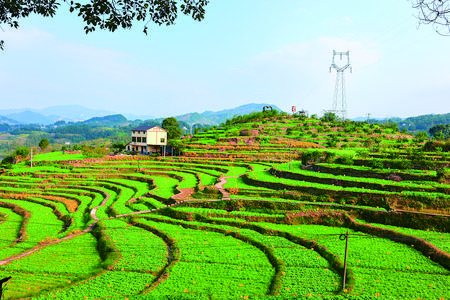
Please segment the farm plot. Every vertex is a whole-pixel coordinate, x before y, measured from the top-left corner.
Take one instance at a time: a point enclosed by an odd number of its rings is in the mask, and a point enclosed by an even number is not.
[[[108,220],[104,222],[106,229],[106,233],[110,236],[121,255],[120,259],[114,266],[113,270],[124,271],[129,271],[147,273],[155,275],[160,269],[168,263],[168,251],[167,246],[160,237],[157,236],[152,233],[138,227],[132,226],[121,220]]]
[[[12,244],[18,236],[23,220],[22,216],[15,213],[10,209],[5,208],[0,206],[0,213],[4,216],[0,224],[0,249],[6,248]]]
[[[149,184],[145,182],[135,181],[137,180],[123,179],[110,179],[109,182],[114,182],[122,185],[129,188],[135,189],[136,191],[133,197],[137,198],[143,196],[147,193],[149,192]]]
[[[443,283],[450,279],[450,271],[429,259],[413,248],[406,245],[368,235],[365,235],[349,230],[350,234],[356,234],[354,238],[350,235],[348,257],[348,263],[354,273],[356,281],[355,288],[355,293],[364,296],[374,296],[381,293],[380,286],[369,281],[373,279],[377,280],[390,281],[388,285],[392,288],[396,286],[395,291],[396,297],[407,299],[414,294],[424,298],[447,297]],[[260,223],[261,226],[272,228],[277,230],[289,232],[300,237],[313,238],[336,254],[344,255],[344,242],[339,240],[339,235],[345,233],[347,229],[316,225],[288,225],[265,223]],[[413,279],[414,285],[406,283],[407,278]],[[366,274],[375,274],[370,277]]]
[[[403,227],[382,224],[376,223],[367,223],[361,220],[357,220],[358,222],[372,225],[372,226],[389,229],[405,234],[413,236],[418,237],[434,245],[438,248],[450,254],[450,233],[446,233],[430,230],[422,230]]]
[[[62,230],[64,223],[58,219],[53,213],[52,209],[35,203],[19,200],[1,199],[0,201],[17,205],[30,212],[32,217],[28,221],[26,227],[26,236],[29,238],[25,238],[20,242],[11,247],[5,248],[0,251],[0,260],[20,253],[35,246],[41,242],[57,237],[59,232]]]
[[[85,234],[62,242],[58,244],[47,246],[27,256],[0,267],[0,274],[3,276],[10,276],[14,277],[8,283],[8,299],[12,299],[24,297],[44,292],[47,290],[61,288],[91,276],[100,271],[100,266],[101,260],[96,249],[97,244],[95,239],[90,234]]]
[[[175,187],[179,184],[179,180],[178,180],[174,178],[163,176],[151,176],[151,177],[154,181],[156,188],[150,191],[151,193],[163,198],[168,199],[175,194]]]
[[[235,298],[240,296],[261,295],[269,292],[271,280],[275,272],[266,257],[260,250],[240,240],[214,232],[188,229],[175,225],[147,220],[145,223],[165,232],[176,240],[181,254],[180,261],[176,262],[170,273],[170,277],[151,292],[151,295],[188,295],[192,297]]]
[[[315,296],[336,295],[339,287],[335,284],[341,281],[340,277],[333,270],[329,263],[318,254],[310,249],[304,247],[296,244],[284,238],[276,236],[267,236],[248,229],[239,229],[240,234],[250,237],[259,241],[272,248],[275,254],[285,265],[285,270],[282,279],[282,287],[280,291],[280,295],[287,296]]]
[[[415,213],[421,212],[442,214],[430,223],[430,231],[440,219],[446,225],[449,199],[448,183],[437,181],[438,172],[431,170],[404,170],[365,168],[358,166],[379,160],[390,164],[395,157],[411,161],[412,148],[420,149],[422,145],[407,142],[410,137],[382,126],[345,122],[327,122],[299,117],[279,116],[270,120],[263,114],[257,122],[232,124],[220,130],[212,129],[184,141],[187,155],[182,157],[153,158],[142,156],[120,156],[50,163],[52,154],[42,158],[42,166],[30,168],[22,164],[0,174],[0,192],[7,203],[17,205],[24,209],[25,218],[8,208],[0,208],[0,258],[10,257],[78,230],[92,229],[86,225],[98,222],[92,232],[41,248],[28,256],[19,258],[0,268],[0,276],[12,276],[5,298],[63,299],[301,299],[309,297],[319,299],[413,299],[446,299],[450,297],[448,287],[450,272],[409,245],[350,230],[348,259],[352,289],[348,295],[341,291],[343,257],[345,242],[338,239],[348,228],[319,225],[286,225],[295,223],[338,224],[354,219],[382,220],[386,215],[395,219],[385,221],[405,226],[397,227],[378,224],[373,225],[420,237],[448,252],[450,236],[436,232],[408,229],[407,216],[414,215],[414,224],[425,229],[432,216]],[[312,154],[311,150],[332,153],[336,157],[352,157],[355,166],[331,165],[309,162],[308,170],[300,169],[302,155]],[[220,177],[227,177],[225,187],[231,195],[231,200],[209,201],[207,196],[221,197],[212,187]],[[280,178],[268,172],[272,167],[278,172],[294,172],[305,177],[304,181]],[[432,167],[446,164],[449,156],[427,152]],[[256,129],[258,136],[241,136],[240,129]],[[354,147],[370,143],[373,139],[382,144],[358,149]],[[15,245],[21,229],[29,235]],[[182,189],[184,198],[171,198]],[[291,153],[293,169],[289,170],[287,162]],[[337,147],[330,147],[330,140],[334,141]],[[409,210],[408,215],[399,209]]]

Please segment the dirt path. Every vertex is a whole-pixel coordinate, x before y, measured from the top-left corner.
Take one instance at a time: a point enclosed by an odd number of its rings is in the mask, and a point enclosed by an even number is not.
[[[182,192],[181,193],[173,195],[171,198],[178,201],[181,200],[185,200],[190,198],[194,192],[194,189],[192,188],[184,188],[182,189],[178,189]]]
[[[227,179],[228,178],[235,178],[240,176],[226,176],[224,177],[220,177],[220,181],[216,184],[215,183],[215,187],[217,187],[221,193],[222,195],[222,200],[231,200],[230,195],[230,193],[226,191],[224,187],[223,186],[228,182]]]

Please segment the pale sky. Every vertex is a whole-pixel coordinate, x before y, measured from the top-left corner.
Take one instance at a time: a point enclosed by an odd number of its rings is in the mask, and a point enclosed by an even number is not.
[[[450,37],[439,36],[431,26],[418,25],[414,10],[408,0],[336,0],[314,1],[288,0],[212,0],[206,9],[206,18],[201,23],[183,16],[171,27],[152,26],[147,37],[142,31],[144,24],[139,22],[132,30],[120,30],[114,33],[99,31],[85,35],[81,20],[63,5],[55,18],[35,17],[21,20],[21,30],[14,30],[3,25],[4,32],[0,31],[0,39],[5,40],[6,48],[0,55],[0,73],[1,109],[18,108],[42,108],[55,105],[78,104],[91,108],[111,110],[115,112],[164,117],[193,112],[214,111],[231,108],[248,103],[271,103],[289,112],[292,105],[320,115],[324,109],[331,109],[335,82],[335,73],[329,73],[333,49],[337,51],[349,51],[353,73],[346,73],[348,117],[366,116],[368,112],[374,117],[405,117],[431,113],[450,113]]]

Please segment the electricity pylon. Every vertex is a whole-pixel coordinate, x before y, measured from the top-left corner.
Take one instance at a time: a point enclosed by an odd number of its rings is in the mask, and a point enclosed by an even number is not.
[[[345,85],[345,78],[344,74],[345,70],[349,69],[352,74],[352,68],[350,62],[350,58],[349,51],[345,52],[337,52],[333,49],[333,54],[332,63],[329,70],[331,73],[332,69],[336,69],[336,79],[334,96],[333,100],[333,104],[331,112],[333,112],[337,115],[341,116],[342,120],[345,120],[346,116],[347,106],[346,100]],[[340,56],[341,63],[344,55],[348,59],[345,65],[340,64],[340,65],[336,64],[335,56]]]

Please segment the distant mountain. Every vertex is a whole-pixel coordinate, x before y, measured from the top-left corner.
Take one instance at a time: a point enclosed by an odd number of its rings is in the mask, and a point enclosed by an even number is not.
[[[15,120],[2,116],[0,116],[0,123],[3,124],[15,125],[19,124],[19,122]]]
[[[128,125],[129,121],[123,115],[119,114],[114,114],[116,115],[110,115],[102,117],[95,117],[90,119],[83,122],[81,123],[89,125],[110,126],[119,126]]]
[[[276,110],[283,111],[275,105],[263,103],[261,104],[252,103],[244,105],[231,109],[227,109],[215,112],[211,111],[206,111],[202,113],[190,113],[174,117],[178,120],[180,120],[190,124],[195,123],[205,124],[212,125],[218,125],[224,122],[228,119],[230,119],[237,115],[241,115],[248,114],[254,112],[262,111],[264,106],[270,106]]]
[[[0,110],[0,115],[2,115],[25,124],[42,124],[46,125],[51,124],[59,120],[72,121],[83,121],[95,117],[101,117],[114,114],[114,112],[103,110],[92,109],[79,105],[62,105],[58,106],[54,106],[41,109],[32,109],[28,108],[18,109],[10,109]]]
[[[52,116],[48,117],[38,113],[28,110],[26,110],[26,111],[14,113],[6,115],[7,118],[12,119],[24,124],[41,124],[46,125],[54,123],[58,118],[54,116]]]
[[[54,106],[41,109],[35,111],[47,116],[52,115],[57,115],[61,119],[72,121],[82,121],[90,119],[94,117],[101,117],[115,114],[115,112],[110,111],[106,110],[102,110],[87,108],[83,106],[79,105],[62,105],[58,106]]]

